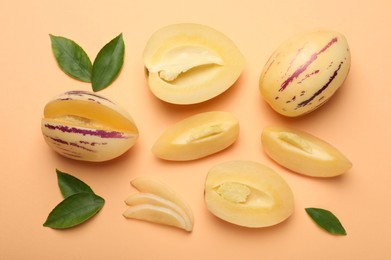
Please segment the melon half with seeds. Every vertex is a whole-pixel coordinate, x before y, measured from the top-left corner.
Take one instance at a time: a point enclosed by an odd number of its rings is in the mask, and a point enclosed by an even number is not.
[[[193,104],[202,102],[213,98],[221,94],[233,85],[239,77],[244,67],[244,58],[239,50],[233,42],[227,36],[216,30],[206,26],[197,24],[184,23],[171,25],[162,28],[154,33],[148,41],[144,50],[143,57],[149,88],[156,97],[169,103],[178,104]]]
[[[294,210],[294,198],[292,190],[286,181],[276,172],[270,168],[257,162],[249,161],[235,160],[221,163],[211,168],[206,176],[204,197],[206,208],[215,216],[225,221],[239,226],[251,228],[258,228],[272,226],[281,223],[291,216]]]

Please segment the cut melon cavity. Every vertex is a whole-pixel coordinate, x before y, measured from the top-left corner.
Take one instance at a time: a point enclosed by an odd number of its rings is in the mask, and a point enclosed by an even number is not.
[[[202,102],[213,98],[221,94],[233,85],[240,75],[244,67],[244,58],[234,43],[225,35],[209,27],[203,25],[186,23],[184,24],[176,24],[167,26],[154,33],[148,41],[144,50],[143,56],[149,88],[156,97],[166,102],[176,104],[193,104]]]

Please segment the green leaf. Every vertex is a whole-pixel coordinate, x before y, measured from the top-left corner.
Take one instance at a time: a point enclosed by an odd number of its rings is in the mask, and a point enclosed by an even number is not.
[[[58,180],[58,184],[61,191],[62,195],[66,198],[74,194],[83,192],[90,193],[94,193],[92,189],[86,184],[82,181],[75,177],[69,174],[60,171],[60,170],[56,169],[57,176]]]
[[[77,44],[73,41],[69,39],[59,36],[50,35],[51,42],[52,48],[53,53],[59,66],[66,74],[75,79],[86,82],[91,82],[92,64],[88,56],[84,50]]]
[[[308,215],[314,220],[316,224],[328,232],[335,235],[347,235],[347,234],[344,228],[339,220],[334,214],[327,210],[319,208],[307,208],[305,209]]]
[[[52,210],[47,218],[43,226],[58,229],[63,229],[73,227],[82,223],[89,219],[97,213],[98,213],[105,203],[104,199],[94,194],[90,193],[76,193],[66,198],[60,203]]]
[[[92,84],[92,88],[94,92],[100,91],[110,85],[117,77],[122,67],[124,60],[124,53],[125,47],[122,35],[122,33],[112,40],[101,49],[98,54],[94,61],[92,69],[92,79],[91,77]]]

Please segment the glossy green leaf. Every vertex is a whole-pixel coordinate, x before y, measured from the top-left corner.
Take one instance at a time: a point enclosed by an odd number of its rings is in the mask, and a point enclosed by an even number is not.
[[[307,208],[305,209],[308,215],[314,220],[316,224],[328,232],[335,235],[347,235],[346,231],[337,217],[331,212],[327,210],[319,208]]]
[[[58,64],[62,71],[71,77],[78,80],[86,82],[91,82],[92,64],[87,54],[78,44],[71,40],[63,37],[59,36],[50,35],[52,50]]]
[[[82,223],[89,219],[100,211],[103,206],[105,202],[103,198],[91,193],[76,193],[66,198],[53,209],[50,213],[45,222],[42,226],[58,229],[63,229],[73,227]]]
[[[91,77],[92,84],[92,88],[94,92],[100,91],[108,86],[116,79],[118,75],[121,70],[124,60],[124,55],[125,47],[122,35],[121,33],[102,48],[99,52],[93,63],[92,72],[92,79]]]
[[[58,184],[61,192],[64,197],[65,198],[66,198],[74,194],[83,192],[90,193],[94,193],[92,189],[86,184],[82,181],[75,177],[69,174],[60,171],[60,170],[56,169],[57,176],[58,180]]]

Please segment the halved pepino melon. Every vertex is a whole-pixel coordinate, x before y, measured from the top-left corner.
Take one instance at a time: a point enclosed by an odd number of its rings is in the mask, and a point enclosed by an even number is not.
[[[188,23],[175,24],[164,27],[154,33],[147,43],[144,50],[143,57],[149,88],[156,97],[169,103],[178,104],[193,104],[202,102],[213,98],[219,95],[228,89],[236,82],[243,70],[244,66],[244,58],[238,48],[227,36],[216,30],[204,25]]]

